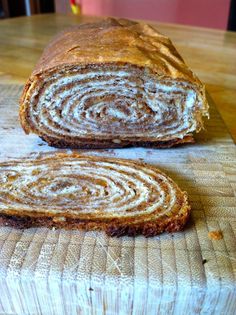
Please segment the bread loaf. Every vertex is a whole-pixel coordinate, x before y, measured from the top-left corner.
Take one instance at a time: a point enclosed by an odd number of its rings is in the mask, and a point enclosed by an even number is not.
[[[21,99],[20,114],[21,123],[26,133],[36,133],[51,145],[61,147],[90,148],[122,147],[127,146],[145,146],[168,147],[179,143],[192,142],[192,133],[200,131],[203,126],[202,116],[208,116],[208,105],[206,99],[204,86],[187,66],[169,39],[148,25],[121,19],[108,19],[99,22],[79,25],[66,30],[55,37],[45,49],[41,58],[25,86]]]

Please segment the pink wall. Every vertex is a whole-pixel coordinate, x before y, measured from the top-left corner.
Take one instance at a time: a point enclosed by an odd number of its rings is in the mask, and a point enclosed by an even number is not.
[[[212,28],[227,29],[227,24],[230,4],[230,0],[82,0],[83,10],[83,14],[93,15],[116,16],[137,19],[143,19],[174,23],[185,24]]]

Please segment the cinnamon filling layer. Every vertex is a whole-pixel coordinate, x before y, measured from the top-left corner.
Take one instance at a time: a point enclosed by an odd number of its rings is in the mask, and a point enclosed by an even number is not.
[[[26,117],[31,130],[41,136],[46,136],[58,139],[69,138],[74,141],[84,139],[97,139],[102,140],[117,139],[135,141],[143,139],[165,141],[177,138],[182,138],[187,134],[201,128],[200,114],[202,102],[194,87],[190,83],[165,79],[158,81],[156,77],[146,70],[130,66],[99,66],[92,65],[85,67],[78,67],[68,68],[61,71],[52,71],[50,76],[44,77],[42,73],[40,78],[32,84],[28,91],[25,102]]]

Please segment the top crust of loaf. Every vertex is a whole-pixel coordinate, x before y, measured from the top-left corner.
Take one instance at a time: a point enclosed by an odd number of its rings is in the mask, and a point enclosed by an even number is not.
[[[141,67],[149,68],[152,72],[161,77],[167,77],[179,80],[187,81],[197,85],[202,85],[198,79],[186,65],[168,37],[161,34],[149,25],[123,19],[115,19],[109,18],[100,22],[83,24],[70,28],[58,34],[45,49],[41,57],[32,74],[34,76],[51,69],[60,68],[71,65],[103,64],[110,63],[132,64]]]

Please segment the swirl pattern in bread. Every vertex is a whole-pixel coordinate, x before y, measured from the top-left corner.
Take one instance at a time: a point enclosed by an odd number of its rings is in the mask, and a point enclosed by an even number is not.
[[[113,236],[142,234],[146,236],[151,236],[159,234],[165,231],[174,232],[182,229],[189,215],[190,207],[187,200],[187,194],[181,190],[170,178],[153,166],[131,160],[127,160],[77,155],[57,154],[50,157],[46,156],[36,159],[0,163],[0,223],[21,228],[25,228],[33,226],[59,227],[69,229],[103,230],[108,234]]]

